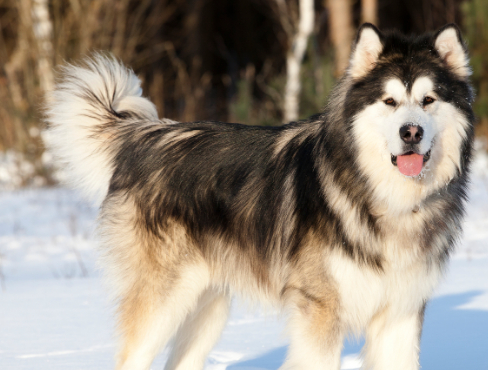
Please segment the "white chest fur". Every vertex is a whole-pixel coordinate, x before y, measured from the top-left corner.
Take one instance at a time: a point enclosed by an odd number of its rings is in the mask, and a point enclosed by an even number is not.
[[[346,256],[341,255],[340,252],[334,252],[327,259],[328,270],[337,287],[341,303],[341,321],[346,326],[347,330],[359,335],[372,319],[376,315],[387,309],[391,314],[400,318],[418,313],[425,302],[431,295],[442,275],[441,269],[436,265],[429,265],[425,262],[419,262],[400,267],[389,264],[385,264],[383,271],[376,271],[365,265],[360,265]]]

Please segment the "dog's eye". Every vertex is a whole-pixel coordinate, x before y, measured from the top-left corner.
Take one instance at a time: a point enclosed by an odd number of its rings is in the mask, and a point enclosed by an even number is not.
[[[424,97],[422,105],[423,103],[424,107],[426,105],[432,104],[435,100],[435,99],[429,96],[425,96],[427,97]]]
[[[396,106],[397,103],[396,102],[393,98],[386,98],[388,99],[384,100],[384,103],[387,105],[394,106],[392,107]]]

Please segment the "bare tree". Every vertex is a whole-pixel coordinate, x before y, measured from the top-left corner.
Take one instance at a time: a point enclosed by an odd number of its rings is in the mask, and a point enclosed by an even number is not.
[[[297,119],[299,110],[310,113],[322,104],[325,84],[332,85],[330,71],[333,66],[337,78],[347,66],[353,34],[352,15],[353,0],[282,0],[215,0],[193,0],[189,2],[168,0],[0,0],[0,94],[0,150],[11,148],[26,155],[30,161],[39,161],[41,171],[42,145],[36,129],[40,122],[39,110],[40,102],[52,85],[52,65],[78,60],[93,50],[104,50],[112,53],[134,69],[143,82],[143,88],[157,106],[161,115],[177,120],[212,119],[227,120],[231,109],[236,106],[248,115],[238,121],[269,125]],[[399,28],[406,32],[435,28],[447,22],[462,22],[461,0],[408,1],[404,2],[383,1],[380,8],[377,0],[361,0],[361,20],[376,23],[378,18],[384,28]],[[323,53],[322,42],[329,48],[329,39],[335,52],[335,63],[329,63],[329,53]],[[302,63],[309,49],[313,74],[303,70]],[[312,30],[316,30],[318,46],[306,49]],[[247,84],[246,90],[240,87],[242,80]]]
[[[52,25],[49,14],[49,7],[48,0],[32,0],[31,6],[32,28],[37,45],[38,52],[37,63],[38,76],[41,87],[44,91],[48,91],[52,90],[54,83],[52,56],[53,52],[52,39]],[[29,0],[22,0],[25,2],[29,2]]]
[[[364,22],[371,23],[377,25],[378,25],[377,8],[378,10],[378,0],[361,0],[361,20],[364,24]]]
[[[335,52],[335,74],[337,78],[343,73],[347,66],[349,57],[353,34],[352,23],[352,13],[351,0],[326,0],[326,5],[329,11],[330,36]]]
[[[286,122],[293,121],[298,119],[299,103],[299,96],[301,88],[300,75],[301,64],[306,50],[309,37],[313,30],[315,17],[314,4],[314,0],[299,0],[299,10],[298,25],[295,33],[291,35],[291,46],[287,54],[286,65],[286,71],[287,75],[286,82],[284,100],[284,119]],[[283,0],[278,0],[279,3],[283,3]]]

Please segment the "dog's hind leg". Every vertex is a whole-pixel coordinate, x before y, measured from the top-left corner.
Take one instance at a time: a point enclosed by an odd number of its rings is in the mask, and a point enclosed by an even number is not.
[[[219,338],[226,324],[230,307],[230,299],[229,295],[213,288],[209,288],[201,296],[194,312],[190,313],[176,335],[172,352],[164,370],[197,370],[203,368],[206,357]]]
[[[112,285],[118,304],[118,327],[120,342],[116,368],[120,370],[147,370],[158,353],[168,342],[190,313],[194,311],[202,293],[209,288],[210,280],[209,268],[198,249],[189,237],[184,226],[176,222],[167,220],[159,233],[151,232],[146,226],[146,220],[138,207],[138,203],[129,196],[113,194],[104,202],[100,218],[100,233],[102,237],[102,258],[108,282]]]
[[[119,327],[121,334],[122,346],[118,358],[117,370],[148,370],[155,357],[175,333],[190,312],[194,311],[200,296],[208,288],[208,271],[206,266],[189,265],[177,276],[169,286],[163,282],[151,281],[146,281],[142,284],[133,288],[133,292],[128,296],[122,299],[119,309]]]

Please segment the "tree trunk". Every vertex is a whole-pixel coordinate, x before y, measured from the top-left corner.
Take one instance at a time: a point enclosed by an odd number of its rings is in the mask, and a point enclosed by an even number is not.
[[[361,0],[361,21],[364,23],[371,23],[377,26],[378,26],[377,12],[378,4],[377,0]]]
[[[347,67],[349,58],[353,34],[352,25],[352,9],[350,0],[326,0],[326,5],[329,11],[330,33],[331,40],[335,51],[335,75],[337,78],[341,76]]]
[[[313,30],[315,17],[314,4],[314,0],[299,0],[299,15],[298,26],[296,32],[293,36],[291,47],[287,54],[287,76],[284,101],[284,121],[287,122],[293,121],[298,119],[299,105],[299,96],[301,88],[300,75],[301,64],[307,47],[308,39]]]
[[[52,57],[53,50],[52,41],[52,23],[49,16],[49,7],[48,0],[33,0],[31,13],[32,21],[33,33],[35,37],[39,54],[38,55],[37,64],[38,74],[40,85],[44,92],[53,90],[54,85],[54,81]]]

